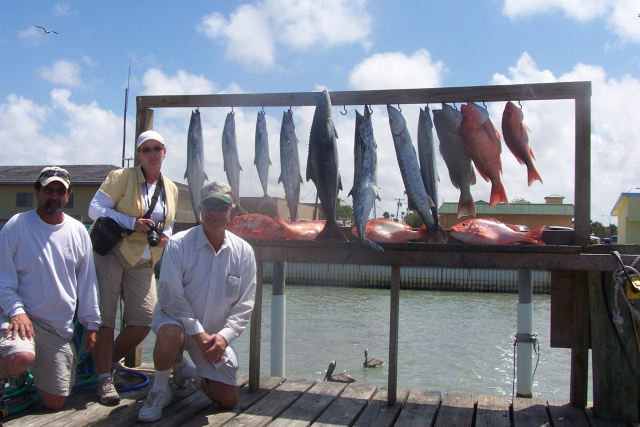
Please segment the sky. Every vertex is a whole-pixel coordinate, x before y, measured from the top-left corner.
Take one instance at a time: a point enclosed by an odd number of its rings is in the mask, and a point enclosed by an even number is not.
[[[123,141],[126,159],[134,157],[136,96],[235,93],[272,93],[453,87],[582,81],[592,82],[591,114],[591,220],[618,223],[610,214],[620,194],[640,187],[640,122],[635,104],[640,98],[640,2],[629,0],[462,0],[455,1],[411,0],[392,2],[381,0],[273,0],[216,2],[128,1],[116,0],[108,2],[61,1],[57,2],[1,2],[0,8],[0,133],[0,165],[99,164],[122,165]],[[522,198],[534,203],[545,203],[545,196],[560,194],[566,203],[574,203],[574,101],[522,101],[524,121],[530,129],[529,142],[536,157],[535,165],[544,182],[527,185],[526,167],[519,164],[503,142],[502,151],[503,181],[509,201]],[[384,105],[373,106],[373,126],[378,148],[378,182],[382,201],[377,203],[376,215],[406,211],[406,199]],[[155,109],[153,127],[163,135],[168,149],[162,174],[175,181],[185,183],[187,132],[191,111],[187,108]],[[255,120],[260,108],[234,108],[241,167],[240,196],[263,195],[254,163]],[[347,115],[340,114],[344,106],[333,106],[333,116],[338,134],[339,164],[343,189],[337,196],[351,205],[355,106],[347,107]],[[206,172],[211,180],[227,180],[222,167],[221,134],[228,108],[202,108]],[[280,175],[279,134],[284,107],[266,107],[271,163],[267,192],[273,197],[285,197]],[[293,107],[302,174],[306,178],[306,164],[313,107]],[[452,184],[442,157],[438,153],[439,202],[458,202],[459,192]],[[415,145],[419,105],[401,106]],[[478,176],[478,183],[470,189],[475,200],[489,201],[490,186]],[[504,102],[486,103],[494,126],[500,130]],[[314,203],[316,190],[311,180],[301,186],[301,202]],[[125,91],[129,92],[125,122]],[[58,32],[46,34],[38,26]]]

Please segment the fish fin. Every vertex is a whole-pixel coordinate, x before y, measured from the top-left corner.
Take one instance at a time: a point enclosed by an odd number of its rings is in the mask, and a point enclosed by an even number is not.
[[[269,160],[269,165],[272,166],[272,163],[270,159]]]
[[[322,231],[318,234],[314,240],[328,240],[347,241],[347,238],[337,224],[338,223],[327,221]]]
[[[341,183],[341,178],[342,177],[338,176],[338,188],[339,190],[343,190],[342,181]]]
[[[277,183],[281,183],[282,181],[282,174],[281,174],[278,179]]]
[[[299,175],[300,179],[300,183],[304,183],[304,181],[301,175]]]
[[[544,225],[529,231],[525,233],[528,237],[532,239],[531,243],[534,243],[538,245],[545,245],[544,241],[542,239],[542,234],[545,229],[546,229],[546,225]]]
[[[346,263],[354,254],[363,249],[369,249],[384,254],[385,252],[383,248],[376,243],[366,238],[362,238],[362,239],[355,242],[350,248],[347,256],[343,263]]]
[[[428,243],[445,243],[449,241],[449,237],[445,229],[439,224],[435,224],[432,228],[428,230]]]
[[[374,190],[376,199],[380,201],[381,201],[380,193],[379,192],[379,188],[376,186],[374,186]]]
[[[528,185],[531,186],[534,181],[537,180],[543,183],[543,182],[539,174],[535,168],[535,167],[532,163],[531,165],[527,165],[528,173]]]
[[[474,201],[470,192],[466,193],[461,193],[458,205],[457,213],[457,217],[460,218],[464,216],[476,216],[476,210]]]
[[[498,181],[499,182],[493,182],[492,185],[490,199],[490,206],[489,204],[490,209],[499,203],[503,202],[508,205],[509,204],[504,187],[502,183]]]
[[[527,148],[528,146],[529,153],[532,159],[537,160],[530,146],[528,144]]]
[[[528,126],[526,124],[522,123],[523,126],[525,130],[529,132],[529,133],[533,133],[532,132]]]
[[[187,179],[187,171],[185,171],[184,178],[185,179]]]
[[[348,197],[352,197],[353,189],[353,187],[349,192],[347,196]]]
[[[476,183],[476,175],[474,171],[473,167],[471,167],[469,176],[470,178],[470,185],[475,185]]]
[[[239,166],[239,170],[242,171],[243,171],[243,169],[241,165],[237,165]]]

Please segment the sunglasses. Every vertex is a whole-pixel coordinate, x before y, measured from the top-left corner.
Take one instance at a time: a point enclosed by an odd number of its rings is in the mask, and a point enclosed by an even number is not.
[[[59,169],[49,169],[44,171],[39,175],[38,181],[42,178],[47,178],[55,176],[59,176],[60,177],[68,180],[70,179],[69,175],[65,170]]]
[[[140,149],[141,152],[147,154],[153,151],[157,153],[162,151],[165,148],[162,146],[157,146],[153,147],[145,147]]]
[[[230,205],[226,203],[220,203],[216,204],[212,203],[205,203],[200,205],[201,209],[204,211],[210,211],[225,212],[229,209]]]
[[[50,195],[54,193],[54,192],[59,196],[64,196],[66,195],[68,191],[66,188],[62,187],[59,188],[55,190],[48,186],[43,188],[43,192],[46,194]]]

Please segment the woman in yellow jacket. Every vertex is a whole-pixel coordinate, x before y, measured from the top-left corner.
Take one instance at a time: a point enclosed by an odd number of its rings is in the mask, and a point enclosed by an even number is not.
[[[174,183],[161,175],[161,167],[166,154],[166,148],[162,136],[157,132],[151,130],[141,133],[136,143],[137,153],[141,163],[135,167],[111,171],[90,203],[89,215],[93,220],[105,216],[111,217],[122,226],[132,231],[104,256],[94,253],[100,300],[100,310],[103,323],[99,330],[96,344],[92,353],[98,378],[97,393],[101,403],[109,405],[119,404],[120,398],[113,384],[113,376],[121,359],[139,345],[149,333],[153,310],[156,303],[156,288],[152,268],[162,255],[163,249],[171,235],[178,197],[178,189]],[[124,302],[124,327],[114,342],[115,323],[119,296]],[[151,215],[146,215],[161,179],[162,186]],[[155,227],[160,233],[156,235],[148,233]]]

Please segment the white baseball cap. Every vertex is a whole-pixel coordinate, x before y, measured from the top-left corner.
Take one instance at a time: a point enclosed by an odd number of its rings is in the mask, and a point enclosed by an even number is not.
[[[158,132],[152,130],[148,130],[146,131],[141,133],[138,138],[136,144],[136,149],[139,149],[142,144],[148,140],[155,140],[159,142],[163,146],[165,146],[163,138]]]

